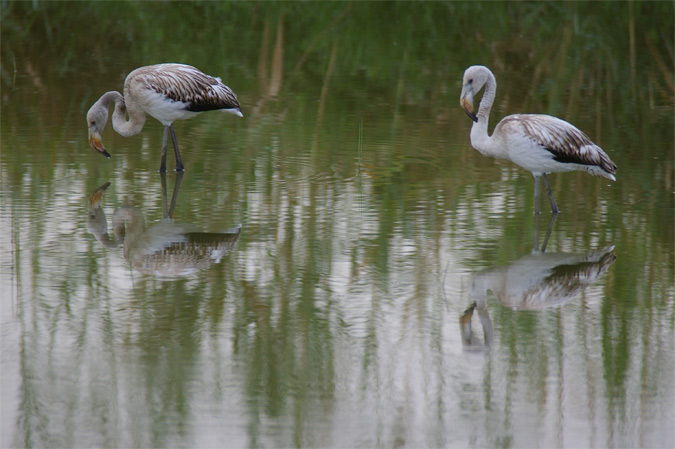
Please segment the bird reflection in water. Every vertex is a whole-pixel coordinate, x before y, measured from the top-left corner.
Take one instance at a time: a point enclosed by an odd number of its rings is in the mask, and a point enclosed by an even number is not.
[[[490,267],[476,274],[473,281],[472,294],[473,302],[460,317],[460,328],[464,348],[470,350],[480,350],[490,346],[493,339],[493,329],[487,306],[487,292],[491,291],[500,305],[517,310],[540,310],[561,306],[578,296],[588,287],[597,282],[615,260],[614,245],[579,253],[545,252],[546,246],[558,214],[553,214],[540,251],[538,244],[538,232],[535,230],[535,244],[533,252],[505,266]],[[474,334],[471,323],[474,311],[478,312],[484,336],[482,341]],[[538,230],[538,216],[535,216],[535,229]]]
[[[127,206],[119,207],[113,213],[112,218],[113,236],[108,235],[107,220],[101,205],[104,191],[109,187],[110,183],[105,183],[90,194],[87,224],[88,229],[104,247],[112,249],[123,245],[123,255],[134,269],[140,272],[161,277],[174,277],[189,276],[207,268],[212,264],[219,263],[224,256],[234,248],[240,234],[241,225],[219,232],[201,232],[196,225],[173,222],[173,215],[183,174],[177,172],[171,204],[167,207],[166,174],[161,174],[162,185],[163,219],[147,228],[141,210]]]

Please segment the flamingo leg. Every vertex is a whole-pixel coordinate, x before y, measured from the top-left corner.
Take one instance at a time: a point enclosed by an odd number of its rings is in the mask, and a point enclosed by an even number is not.
[[[540,213],[539,206],[539,200],[540,180],[540,176],[534,175],[534,212],[536,216]]]
[[[544,239],[542,247],[541,252],[545,252],[547,244],[551,234],[558,215],[558,212],[553,212],[547,229],[546,235]]]
[[[173,125],[171,124],[169,127],[174,148],[175,153],[176,165],[175,171],[180,172],[184,171],[184,165],[182,159],[180,155],[179,149],[175,132]]]
[[[174,189],[171,201],[171,204],[168,213],[168,218],[173,218],[173,213],[176,204],[182,178],[184,174],[182,172],[178,172],[176,176],[176,180],[174,185]]]
[[[161,163],[159,171],[161,173],[165,173],[166,171],[166,160],[167,152],[168,136],[168,132],[169,128],[166,126],[164,126],[163,141],[162,148],[162,152]]]
[[[544,181],[545,186],[547,190],[551,206],[551,209],[554,214],[556,214],[560,212],[555,202],[549,182],[548,181],[545,172],[542,176]]]
[[[540,252],[539,247],[539,219],[540,215],[539,214],[535,214],[534,221],[534,240],[533,253],[536,253]]]

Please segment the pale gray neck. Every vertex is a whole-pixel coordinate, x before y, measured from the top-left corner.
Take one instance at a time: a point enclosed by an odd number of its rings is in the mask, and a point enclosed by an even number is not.
[[[112,220],[113,228],[116,240],[124,243],[125,248],[125,252],[128,252],[129,248],[135,246],[138,240],[145,231],[145,221],[140,211],[134,208],[123,206],[113,212]]]
[[[492,73],[488,71],[488,77],[483,96],[480,102],[477,114],[477,121],[473,124],[470,135],[472,146],[481,153],[487,156],[499,157],[499,149],[494,148],[494,143],[488,133],[488,125],[490,112],[496,96],[496,79]]]
[[[111,239],[108,234],[106,217],[104,212],[99,206],[94,208],[90,208],[87,221],[87,228],[105,248],[113,249],[118,247],[122,243],[116,239]]]
[[[103,94],[98,101],[103,107],[107,107],[111,101],[112,102],[118,103],[120,102],[124,103],[124,98],[119,92],[115,91],[110,91]]]
[[[127,109],[124,97],[118,91],[108,91],[97,102],[106,110],[110,102],[114,102],[115,106],[112,118],[113,129],[119,134],[125,137],[132,136],[139,133],[143,128],[146,118],[145,113],[139,110],[131,110]]]
[[[485,120],[486,126],[489,119],[489,115],[496,96],[496,80],[494,76],[491,72],[488,72],[488,78],[486,83],[485,92],[480,102],[478,111],[477,116],[480,122],[482,117]]]

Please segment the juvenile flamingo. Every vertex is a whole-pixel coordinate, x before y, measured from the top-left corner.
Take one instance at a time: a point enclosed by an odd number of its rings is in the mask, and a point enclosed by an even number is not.
[[[615,181],[616,166],[605,152],[581,131],[570,123],[552,116],[539,114],[516,114],[505,117],[497,124],[491,136],[487,134],[489,115],[496,95],[496,80],[492,72],[485,66],[471,66],[464,73],[460,100],[460,104],[469,117],[474,121],[470,134],[471,145],[483,155],[508,160],[531,172],[534,177],[535,214],[539,214],[539,179],[543,178],[553,213],[559,212],[546,176],[547,173],[564,172],[580,170]],[[474,114],[473,96],[481,90],[486,85],[485,93],[479,104],[478,112]]]
[[[176,161],[176,171],[184,171],[184,165],[181,158],[173,124],[176,119],[188,119],[204,111],[221,110],[243,117],[240,105],[234,92],[217,77],[212,77],[189,65],[170,63],[140,67],[134,70],[125,79],[123,96],[117,91],[106,92],[87,112],[87,122],[89,129],[89,142],[92,148],[107,157],[111,157],[101,142],[101,133],[105,127],[108,119],[108,106],[111,101],[115,103],[112,121],[114,130],[121,135],[127,137],[137,134],[143,129],[147,114],[159,120],[164,126],[162,153],[160,172],[166,172],[166,157],[169,131],[173,142]]]

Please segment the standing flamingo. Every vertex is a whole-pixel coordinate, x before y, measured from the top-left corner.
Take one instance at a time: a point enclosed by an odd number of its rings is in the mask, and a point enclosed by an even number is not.
[[[485,66],[471,66],[464,73],[460,104],[469,117],[474,121],[470,134],[471,145],[483,155],[503,159],[507,159],[531,172],[534,177],[535,214],[539,214],[539,179],[543,178],[553,213],[559,212],[546,176],[547,173],[580,170],[615,181],[616,166],[605,152],[576,127],[565,121],[552,116],[539,114],[516,114],[505,117],[497,124],[491,137],[487,132],[489,116],[496,94],[496,80],[492,72]],[[486,90],[480,102],[477,114],[474,113],[473,96],[486,85]]]
[[[176,171],[183,171],[184,167],[180,154],[173,124],[176,119],[188,119],[204,111],[221,110],[243,117],[240,105],[234,92],[222,82],[220,78],[212,77],[189,65],[170,63],[140,67],[134,70],[125,79],[123,96],[117,91],[106,92],[87,112],[87,122],[89,129],[89,142],[92,147],[106,157],[111,157],[101,142],[101,133],[105,127],[108,119],[108,105],[112,100],[115,104],[112,120],[114,130],[122,136],[128,137],[139,133],[143,128],[147,114],[159,120],[164,126],[162,153],[160,172],[166,172],[166,157],[169,131],[171,133],[176,159]]]

